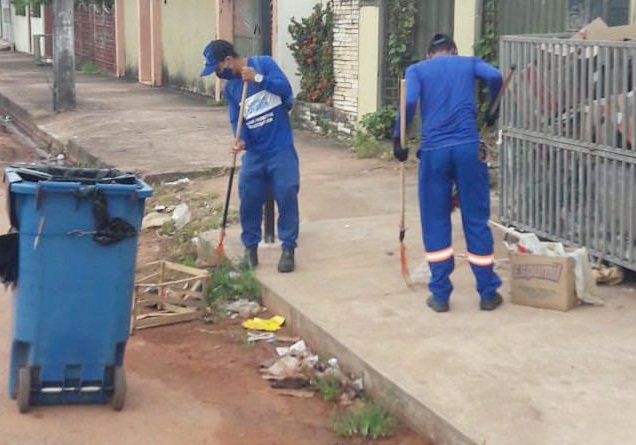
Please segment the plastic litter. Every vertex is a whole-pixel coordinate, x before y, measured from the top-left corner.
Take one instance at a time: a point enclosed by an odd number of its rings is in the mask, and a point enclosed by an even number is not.
[[[285,318],[279,315],[276,315],[268,319],[264,319],[257,317],[252,318],[245,321],[241,324],[244,328],[249,329],[260,331],[275,331],[279,329],[285,323]]]
[[[192,217],[189,207],[186,203],[182,202],[175,209],[172,214],[172,218],[175,222],[175,226],[178,230],[182,228],[190,222]]]
[[[174,181],[168,182],[164,182],[163,185],[167,186],[171,186],[186,185],[190,183],[191,182],[189,178],[185,177],[187,178],[182,178]]]

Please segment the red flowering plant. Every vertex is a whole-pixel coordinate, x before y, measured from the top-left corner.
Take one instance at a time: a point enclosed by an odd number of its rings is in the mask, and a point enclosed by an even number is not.
[[[299,100],[332,105],[335,82],[333,63],[333,12],[332,3],[328,2],[324,7],[321,3],[316,4],[311,15],[298,21],[294,18],[291,19],[291,24],[288,28],[293,40],[288,46],[291,51],[298,66],[298,73],[301,77],[301,90],[297,96]]]

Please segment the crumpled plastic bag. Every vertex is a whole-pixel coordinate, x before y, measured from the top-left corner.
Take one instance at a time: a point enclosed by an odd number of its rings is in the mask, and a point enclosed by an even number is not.
[[[247,320],[242,323],[242,326],[247,329],[257,330],[262,331],[275,331],[279,329],[285,323],[285,318],[279,315],[276,315],[268,319],[264,319],[257,317]]]

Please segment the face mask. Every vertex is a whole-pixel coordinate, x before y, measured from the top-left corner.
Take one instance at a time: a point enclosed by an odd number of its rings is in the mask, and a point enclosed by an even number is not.
[[[230,68],[224,68],[221,72],[216,75],[221,78],[226,80],[230,80],[234,79],[238,77],[234,73]]]

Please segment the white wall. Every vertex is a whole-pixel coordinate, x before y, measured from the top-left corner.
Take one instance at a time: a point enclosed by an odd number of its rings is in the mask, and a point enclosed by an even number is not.
[[[38,18],[34,17],[30,17],[31,34],[29,34],[29,15],[21,16],[17,16],[13,7],[12,8],[12,13],[11,18],[13,29],[15,48],[18,52],[32,53],[30,42],[32,42],[32,35],[37,34],[44,34],[44,20],[42,17]]]
[[[12,41],[11,24],[10,19],[11,21],[10,4],[10,0],[0,0],[0,38],[7,41]]]
[[[299,21],[303,18],[308,17],[311,13],[314,5],[321,1],[307,0],[277,0],[278,8],[277,26],[278,30],[278,38],[273,43],[276,47],[274,52],[276,55],[277,62],[289,79],[295,96],[300,92],[300,76],[296,75],[297,65],[293,57],[292,52],[288,49],[287,44],[293,42],[288,30],[292,17]]]

